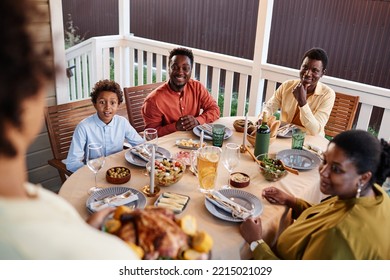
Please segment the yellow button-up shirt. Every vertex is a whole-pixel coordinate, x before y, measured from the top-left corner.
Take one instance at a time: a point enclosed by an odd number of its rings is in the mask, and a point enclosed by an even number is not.
[[[271,98],[267,101],[264,111],[271,115],[281,108],[281,121],[291,123],[294,117],[297,107],[299,108],[299,116],[302,124],[306,129],[308,134],[317,135],[325,135],[324,128],[328,120],[335,101],[335,92],[331,88],[320,82],[318,82],[313,94],[308,97],[306,105],[299,107],[297,101],[292,93],[294,88],[300,81],[298,80],[289,80],[280,85]]]

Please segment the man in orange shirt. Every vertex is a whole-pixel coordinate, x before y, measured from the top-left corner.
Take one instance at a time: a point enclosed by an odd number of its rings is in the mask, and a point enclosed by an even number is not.
[[[185,48],[175,48],[170,52],[169,59],[169,81],[162,85],[151,93],[146,99],[142,107],[142,113],[146,128],[156,128],[160,137],[177,131],[186,131],[191,130],[199,124],[210,123],[218,119],[220,115],[220,110],[217,103],[205,87],[197,80],[191,79],[191,75],[194,59],[192,51]]]

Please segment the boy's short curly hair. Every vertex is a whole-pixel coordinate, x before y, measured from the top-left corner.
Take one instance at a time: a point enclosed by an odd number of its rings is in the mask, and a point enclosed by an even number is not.
[[[90,95],[91,99],[94,104],[96,104],[99,94],[104,91],[113,92],[117,94],[119,104],[123,103],[123,92],[119,84],[114,81],[113,81],[106,79],[105,80],[101,80],[96,83]]]

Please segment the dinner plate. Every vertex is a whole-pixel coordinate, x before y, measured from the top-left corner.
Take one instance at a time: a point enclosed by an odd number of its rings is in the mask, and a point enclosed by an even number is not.
[[[283,150],[277,153],[276,157],[279,159],[283,161],[283,162],[286,166],[300,170],[310,170],[318,166],[321,162],[320,158],[316,155],[310,152],[305,150],[291,149],[286,149],[288,150]]]
[[[230,128],[226,127],[225,132],[224,138],[225,140],[231,137],[233,133],[233,132]],[[193,128],[193,133],[199,137],[200,137],[201,133],[201,129],[197,126]],[[204,139],[207,140],[212,140],[212,136],[206,133],[204,133]]]
[[[283,135],[280,135],[278,132],[277,137],[282,138],[292,138],[292,130],[290,130],[287,134]],[[279,128],[280,129],[281,129],[285,126],[289,124],[290,123],[284,122],[282,122]]]
[[[146,199],[145,195],[141,192],[135,189],[127,187],[121,187],[117,186],[119,187],[110,187],[99,190],[95,192],[87,199],[86,203],[86,207],[89,213],[91,214],[95,212],[95,211],[91,209],[89,205],[93,202],[99,200],[103,199],[110,196],[117,195],[121,194],[127,191],[131,190],[134,195],[135,193],[138,197],[138,200],[133,201],[124,205],[131,207],[142,209],[145,207],[146,203]]]
[[[146,167],[146,164],[148,162],[142,159],[138,156],[133,154],[130,149],[125,153],[125,159],[131,164],[141,167]],[[157,149],[157,151],[164,155],[164,157],[169,158],[171,158],[171,153],[167,150],[159,146]]]
[[[177,139],[176,141],[176,145],[180,148],[184,149],[197,150],[200,146],[200,142],[199,140],[187,139]],[[197,144],[197,146],[192,145],[188,145],[188,146],[181,144],[184,142],[186,142],[190,144]],[[190,141],[192,142],[189,142]]]
[[[241,205],[249,210],[254,209],[253,217],[257,217],[263,212],[263,206],[260,200],[254,195],[250,193],[241,190],[233,189],[222,189],[218,191],[226,197]],[[244,220],[241,218],[233,217],[232,214],[213,204],[207,199],[205,199],[205,205],[208,211],[213,215],[223,220],[234,222],[241,222]]]
[[[284,135],[280,135],[278,132],[277,137],[282,138],[292,138],[292,131],[289,131],[288,133]]]

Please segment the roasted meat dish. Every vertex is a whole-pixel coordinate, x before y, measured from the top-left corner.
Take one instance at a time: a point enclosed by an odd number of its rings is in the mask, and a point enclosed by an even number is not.
[[[190,241],[188,235],[184,233],[175,220],[174,213],[170,210],[162,208],[152,207],[141,210],[136,209],[130,213],[125,213],[121,215],[120,220],[122,224],[116,235],[125,241],[134,243],[142,248],[145,252],[144,259],[176,259],[182,250],[188,249]]]

